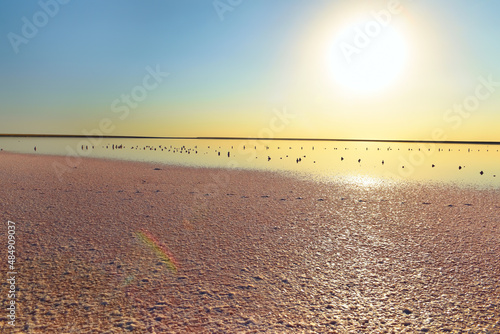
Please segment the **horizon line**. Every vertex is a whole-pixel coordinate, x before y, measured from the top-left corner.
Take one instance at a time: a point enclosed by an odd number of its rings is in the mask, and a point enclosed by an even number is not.
[[[362,142],[382,142],[405,143],[429,143],[452,144],[472,144],[495,145],[500,145],[500,142],[490,141],[445,141],[423,140],[417,140],[401,139],[397,140],[385,139],[368,139],[324,138],[269,138],[247,137],[223,137],[201,136],[194,137],[186,136],[142,136],[120,135],[116,136],[108,135],[74,135],[52,134],[0,134],[0,137],[41,137],[64,138],[95,138],[118,139],[172,139],[176,140],[180,139],[187,140],[252,140],[275,141],[313,141]]]

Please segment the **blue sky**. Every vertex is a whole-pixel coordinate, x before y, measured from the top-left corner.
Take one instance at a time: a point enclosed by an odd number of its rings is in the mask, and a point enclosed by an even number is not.
[[[0,133],[50,133],[81,134],[82,130],[95,128],[103,118],[110,118],[116,126],[111,135],[208,136],[255,136],[268,125],[276,109],[286,109],[296,117],[277,137],[428,139],[433,128],[442,127],[452,140],[500,140],[497,129],[500,124],[500,88],[455,128],[456,123],[442,120],[447,108],[462,101],[476,89],[478,76],[500,78],[500,23],[498,19],[500,3],[492,1],[401,1],[406,13],[394,18],[392,29],[404,36],[410,55],[401,75],[389,88],[368,96],[360,92],[346,93],[328,65],[320,63],[329,56],[322,51],[333,45],[336,29],[350,29],[348,18],[370,17],[371,11],[387,10],[387,1],[331,1],[265,0],[219,1],[233,10],[223,12],[223,21],[211,1],[183,1],[73,0],[61,5],[57,0],[23,1],[7,0],[0,5]],[[111,109],[111,103],[143,82],[147,67],[158,67],[170,74],[122,120]],[[32,23],[46,5],[53,9],[54,2],[58,7],[57,13],[38,29],[37,33],[19,45],[17,54],[9,38],[9,32],[23,37],[23,16]]]

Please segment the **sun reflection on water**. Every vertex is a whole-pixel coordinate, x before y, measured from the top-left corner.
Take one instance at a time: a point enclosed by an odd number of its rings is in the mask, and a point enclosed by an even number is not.
[[[370,187],[379,186],[383,185],[383,181],[382,179],[368,176],[360,175],[356,175],[358,176],[347,176],[345,179],[346,182],[352,184],[357,185],[363,187]]]

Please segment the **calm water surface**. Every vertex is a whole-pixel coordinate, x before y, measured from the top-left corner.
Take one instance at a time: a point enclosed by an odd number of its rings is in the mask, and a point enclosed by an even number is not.
[[[65,155],[69,164],[84,161],[77,157],[93,157],[139,161],[198,167],[215,167],[296,172],[328,180],[340,177],[367,184],[389,179],[398,179],[421,182],[430,181],[494,188],[500,188],[500,145],[443,144],[418,143],[307,141],[213,140],[197,139],[138,139],[11,137],[0,138],[0,149],[13,152],[54,155]]]

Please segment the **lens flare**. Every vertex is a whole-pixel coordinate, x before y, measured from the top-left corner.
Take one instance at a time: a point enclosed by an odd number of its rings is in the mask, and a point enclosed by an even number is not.
[[[172,254],[165,245],[160,242],[157,238],[148,231],[144,229],[139,230],[141,231],[135,233],[136,237],[150,247],[153,251],[167,267],[176,274],[179,266],[177,261]]]

